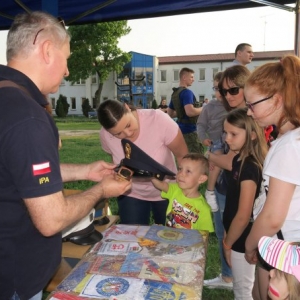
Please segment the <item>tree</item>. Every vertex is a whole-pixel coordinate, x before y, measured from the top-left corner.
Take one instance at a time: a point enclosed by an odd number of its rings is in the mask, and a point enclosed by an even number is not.
[[[71,74],[65,79],[73,83],[77,82],[81,79],[86,79],[93,74],[97,74],[99,78],[99,85],[95,95],[96,103],[97,107],[100,103],[100,98],[104,82],[112,71],[119,73],[123,70],[124,65],[132,59],[130,54],[122,51],[118,47],[118,42],[119,38],[129,33],[131,29],[127,25],[127,21],[119,21],[117,22],[106,22],[95,24],[80,25],[70,26],[68,30],[70,31],[72,39],[70,44],[71,50],[71,55],[68,62],[68,67]]]
[[[55,111],[57,116],[60,117],[66,117],[68,113],[69,107],[70,106],[67,101],[67,98],[64,96],[60,94],[58,99],[56,103]]]
[[[153,109],[157,109],[158,106],[157,103],[156,99],[154,98],[152,102],[152,104],[151,108]]]
[[[92,107],[91,107],[88,99],[85,99],[83,102],[82,107],[82,111],[84,116],[87,117],[88,117],[88,112],[93,111]]]

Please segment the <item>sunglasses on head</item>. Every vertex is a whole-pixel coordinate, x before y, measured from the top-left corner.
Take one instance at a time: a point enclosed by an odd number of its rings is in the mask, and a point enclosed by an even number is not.
[[[60,17],[57,17],[57,23],[60,24],[61,24],[61,25],[65,30],[65,24],[64,20]],[[44,30],[46,28],[43,28],[39,30],[36,34],[34,38],[33,45],[35,45],[37,38],[40,32]]]
[[[231,95],[237,95],[239,92],[239,90],[241,87],[236,86],[238,87],[234,87],[227,89],[223,89],[223,88],[219,90],[220,94],[225,97],[226,97],[227,93],[227,92]]]

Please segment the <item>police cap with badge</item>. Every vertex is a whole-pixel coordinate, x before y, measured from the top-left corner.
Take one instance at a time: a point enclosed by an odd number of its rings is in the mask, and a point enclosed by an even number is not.
[[[148,177],[149,179],[153,177],[162,181],[166,176],[174,178],[175,174],[171,171],[153,159],[131,141],[123,138],[121,141],[125,156],[120,163],[115,169],[120,179],[125,180],[130,180],[132,176],[137,177]],[[66,228],[62,233],[62,238],[63,242],[71,242],[80,245],[91,245],[97,243],[103,238],[102,234],[95,229],[94,225],[95,209],[92,209],[88,215],[76,223],[73,224]]]
[[[158,179],[162,181],[166,176],[174,178],[175,174],[167,168],[156,161],[131,141],[126,139],[122,139],[121,142],[125,155],[124,159],[122,159],[120,163],[115,170],[118,174],[120,178],[130,180],[131,177],[153,177]]]

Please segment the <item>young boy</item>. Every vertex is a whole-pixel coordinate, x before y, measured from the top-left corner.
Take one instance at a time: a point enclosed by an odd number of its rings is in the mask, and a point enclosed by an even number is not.
[[[178,228],[205,230],[210,232],[214,231],[210,207],[199,191],[199,186],[203,183],[207,181],[208,175],[208,161],[201,153],[190,153],[184,156],[178,168],[178,171],[176,177],[176,183],[169,183],[153,178],[151,180],[153,184],[157,189],[162,191],[160,196],[169,200],[169,204],[166,212],[167,217],[166,226]]]

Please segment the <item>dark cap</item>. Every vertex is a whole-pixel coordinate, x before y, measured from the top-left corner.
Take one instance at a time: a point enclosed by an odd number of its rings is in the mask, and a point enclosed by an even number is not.
[[[68,242],[68,241],[78,245],[91,245],[96,243],[100,241],[103,237],[101,233],[97,231],[94,227],[93,220],[94,222],[95,209],[92,209],[88,215],[76,223],[66,228],[62,233],[62,241],[64,242]]]
[[[124,159],[122,160],[120,164],[116,169],[117,172],[120,167],[124,166],[129,169],[133,171],[133,176],[146,177],[154,177],[160,180],[163,180],[165,176],[169,176],[174,177],[176,173],[174,173],[150,157],[150,156],[129,140],[123,138],[121,141],[125,155]]]

